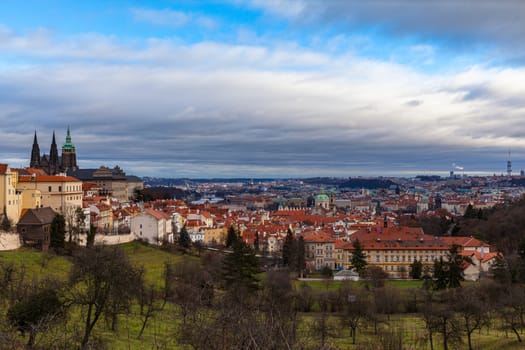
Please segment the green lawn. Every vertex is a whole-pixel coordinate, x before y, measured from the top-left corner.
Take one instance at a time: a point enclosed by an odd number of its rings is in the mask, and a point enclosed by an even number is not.
[[[182,259],[182,255],[177,255],[163,250],[156,247],[146,245],[135,240],[134,242],[126,243],[120,246],[129,256],[133,264],[143,267],[145,271],[145,279],[148,284],[153,284],[159,289],[163,284],[163,278],[165,263],[177,263]]]
[[[121,316],[118,333],[111,332],[103,319],[97,324],[94,335],[103,340],[108,349],[124,350],[135,349],[171,349],[176,350],[187,349],[177,345],[175,331],[177,322],[177,312],[173,305],[167,304],[165,309],[156,313],[149,322],[141,339],[137,339],[142,322],[137,305],[135,303],[130,314]],[[43,254],[26,248],[15,251],[0,252],[0,264],[14,263],[18,266],[24,266],[27,281],[48,276],[65,280],[71,267],[71,258]],[[144,267],[146,281],[155,285],[159,290],[162,286],[164,266],[166,262],[177,262],[183,259],[182,255],[172,253],[136,242],[121,245],[135,265]],[[431,349],[426,342],[426,332],[422,319],[416,315],[406,314],[384,316],[379,328],[385,331],[399,329],[403,331],[403,343],[406,349],[423,350]],[[374,327],[369,325],[358,330],[357,345],[352,345],[348,330],[340,327],[335,331],[330,339],[330,344],[339,349],[371,350],[379,348],[378,337],[374,332]],[[524,349],[512,333],[506,334],[494,326],[489,331],[475,332],[473,336],[475,348],[487,350],[503,350]],[[57,341],[66,334],[78,333],[83,328],[80,320],[81,308],[72,308],[67,329],[58,329],[49,337],[56,337]],[[318,292],[339,289],[344,282],[329,280],[294,282],[297,288],[304,282]],[[419,288],[423,282],[417,281],[387,280],[386,285],[402,289]],[[307,332],[314,319],[320,316],[319,312],[302,313],[300,330]],[[307,339],[308,345],[314,346],[319,342],[318,335],[310,333]],[[341,320],[334,314],[329,315],[333,325],[340,326]],[[462,337],[462,343],[450,349],[466,349],[466,339]],[[435,335],[435,349],[440,349],[442,345],[440,337]],[[349,283],[362,286],[362,281]]]
[[[43,276],[55,278],[61,280],[65,280],[72,265],[69,259],[62,257],[43,253],[27,248],[20,248],[19,250],[13,251],[0,252],[0,264],[8,264],[13,263],[19,268],[23,268],[25,272],[25,277],[28,281],[34,278],[41,279]]]

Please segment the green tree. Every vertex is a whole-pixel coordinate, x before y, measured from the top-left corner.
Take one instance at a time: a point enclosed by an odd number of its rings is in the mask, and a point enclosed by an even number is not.
[[[252,248],[248,245],[241,241],[239,241],[234,244],[232,253],[226,255],[223,260],[223,278],[227,288],[243,287],[249,290],[254,290],[258,289],[258,283],[259,281],[256,275],[259,273],[259,263]]]
[[[185,225],[184,225],[181,230],[179,234],[178,241],[179,246],[187,249],[190,248],[191,244],[191,239]]]
[[[238,233],[235,229],[233,225],[232,224],[228,230],[226,240],[226,247],[233,247],[236,243],[240,241],[240,237]]]
[[[358,239],[356,239],[353,243],[354,251],[353,249],[352,256],[350,262],[353,268],[360,274],[364,271],[367,265],[366,256],[366,255],[363,251],[360,243]]]
[[[62,318],[64,311],[64,306],[58,295],[56,288],[46,287],[29,293],[27,296],[17,302],[8,309],[7,313],[7,317],[11,324],[23,333],[29,333],[29,339],[27,345],[28,348],[32,348],[35,342],[36,337],[38,333],[43,331],[47,327]]]
[[[282,261],[283,265],[292,269],[294,271],[296,267],[297,249],[296,241],[291,230],[292,229],[288,229],[287,234],[284,241],[282,251]]]
[[[75,211],[75,229],[76,239],[78,239],[78,235],[83,231],[84,223],[85,225],[86,216],[82,208],[81,207],[77,207]]]
[[[413,279],[420,279],[422,275],[423,269],[423,265],[421,261],[420,260],[416,260],[414,259],[410,266],[410,277]]]
[[[63,215],[57,214],[54,218],[51,224],[50,231],[50,247],[57,249],[63,248],[65,243],[65,219]]]
[[[88,248],[93,246],[94,245],[95,237],[97,230],[96,225],[95,227],[92,223],[90,226],[89,232],[87,232],[86,237],[86,245]]]
[[[260,247],[260,241],[259,232],[257,231],[255,232],[254,245],[254,249],[257,253],[259,251]]]
[[[439,290],[446,289],[448,284],[448,278],[445,266],[445,262],[441,256],[440,259],[436,259],[434,262],[433,276],[434,280],[432,284],[434,289]]]
[[[297,260],[296,258],[297,266],[297,271],[302,277],[302,274],[306,268],[306,260],[305,253],[306,255],[304,238],[301,235],[297,240]]]
[[[460,287],[461,283],[464,279],[462,265],[465,263],[472,263],[472,260],[468,257],[460,255],[460,246],[454,244],[449,250],[447,254],[447,269],[448,281],[447,288],[455,288]]]
[[[473,218],[478,218],[478,212],[473,208],[472,204],[470,204],[468,205],[463,217],[466,218],[470,218],[475,219]]]
[[[11,230],[12,223],[7,215],[6,209],[4,207],[4,211],[2,220],[0,224],[0,228],[2,231],[6,231],[6,232]]]

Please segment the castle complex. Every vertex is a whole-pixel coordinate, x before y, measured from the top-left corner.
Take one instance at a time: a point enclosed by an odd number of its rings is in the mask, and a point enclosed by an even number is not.
[[[61,156],[59,156],[55,137],[55,132],[53,132],[52,142],[49,155],[44,154],[40,155],[40,149],[38,144],[36,130],[34,136],[34,140],[31,153],[30,167],[44,170],[49,175],[55,175],[61,173],[65,173],[68,171],[74,171],[78,169],[76,158],[76,153],[74,144],[71,141],[70,130],[68,126],[66,140],[62,147],[62,151]]]

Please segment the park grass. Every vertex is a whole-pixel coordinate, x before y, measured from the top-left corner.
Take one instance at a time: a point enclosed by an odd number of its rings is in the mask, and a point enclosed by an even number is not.
[[[18,269],[23,268],[25,272],[25,277],[29,279],[42,279],[42,277],[53,278],[58,280],[65,281],[72,266],[70,259],[64,257],[42,253],[29,248],[24,247],[17,250],[0,252],[0,264],[9,264],[13,263]]]
[[[164,309],[160,311],[149,321],[142,338],[137,339],[142,323],[137,304],[133,305],[130,315],[121,315],[119,323],[118,332],[111,332],[103,319],[98,323],[93,335],[102,339],[107,348],[117,350],[146,349],[184,350],[188,348],[176,342],[177,311],[174,305],[168,303]],[[14,251],[0,253],[0,263],[13,263],[25,267],[28,278],[35,277],[40,278],[53,276],[59,279],[66,279],[72,265],[69,258],[45,254],[25,248]],[[183,255],[173,253],[138,242],[132,242],[121,245],[134,265],[144,267],[146,281],[153,284],[160,289],[163,283],[164,264],[167,262],[176,263],[184,259]],[[417,315],[405,314],[397,314],[384,317],[384,321],[380,325],[380,329],[384,331],[399,329],[403,330],[403,343],[406,349],[427,350],[431,348],[425,341],[426,333],[423,320]],[[484,330],[473,334],[473,342],[475,349],[494,350],[511,350],[524,348],[511,333],[507,334],[500,330],[492,329],[488,332]],[[372,326],[368,326],[358,330],[356,346],[352,344],[348,329],[339,329],[330,340],[334,348],[351,350],[380,348],[378,336],[374,334]],[[295,281],[296,288],[304,283],[310,286],[316,291],[337,290],[345,282],[319,280],[321,281]],[[421,287],[421,281],[388,280],[385,284],[404,290]],[[301,313],[301,328],[305,333],[315,318],[320,316],[320,312]],[[77,331],[82,329],[80,318],[81,308],[71,310],[69,327]],[[316,334],[308,334],[306,338],[309,345],[315,346],[318,341]],[[436,333],[435,340],[435,349],[439,349],[442,345],[440,337]],[[333,323],[337,325],[342,321],[334,314],[330,314]],[[463,337],[458,349],[466,349],[466,338]],[[356,285],[363,285],[363,282],[349,282]],[[364,348],[368,344],[373,347]]]
[[[302,280],[304,281],[296,280],[295,282],[295,286],[298,287],[305,284],[317,291],[330,291],[339,289],[342,285],[346,283],[352,286],[362,286],[366,285],[367,281],[337,281],[330,279],[326,279],[324,280]],[[419,280],[385,280],[385,286],[389,286],[401,289],[421,288],[423,285],[423,281]]]
[[[172,253],[153,246],[148,245],[138,241],[131,242],[120,245],[120,246],[126,253],[130,259],[133,265],[144,268],[144,276],[146,283],[154,285],[156,289],[160,289],[164,282],[164,271],[166,263],[178,263],[183,259],[183,255]],[[188,257],[191,259],[195,257]]]

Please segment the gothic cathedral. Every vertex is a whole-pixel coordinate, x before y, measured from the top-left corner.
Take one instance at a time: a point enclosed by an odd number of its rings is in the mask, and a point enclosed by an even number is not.
[[[68,126],[66,140],[62,147],[62,153],[59,158],[55,136],[55,132],[53,132],[52,142],[49,155],[45,154],[41,156],[38,144],[36,130],[34,136],[34,140],[31,153],[30,167],[44,170],[50,175],[54,175],[67,172],[69,170],[74,171],[78,169],[76,158],[76,153],[74,144],[71,141],[70,130]]]

